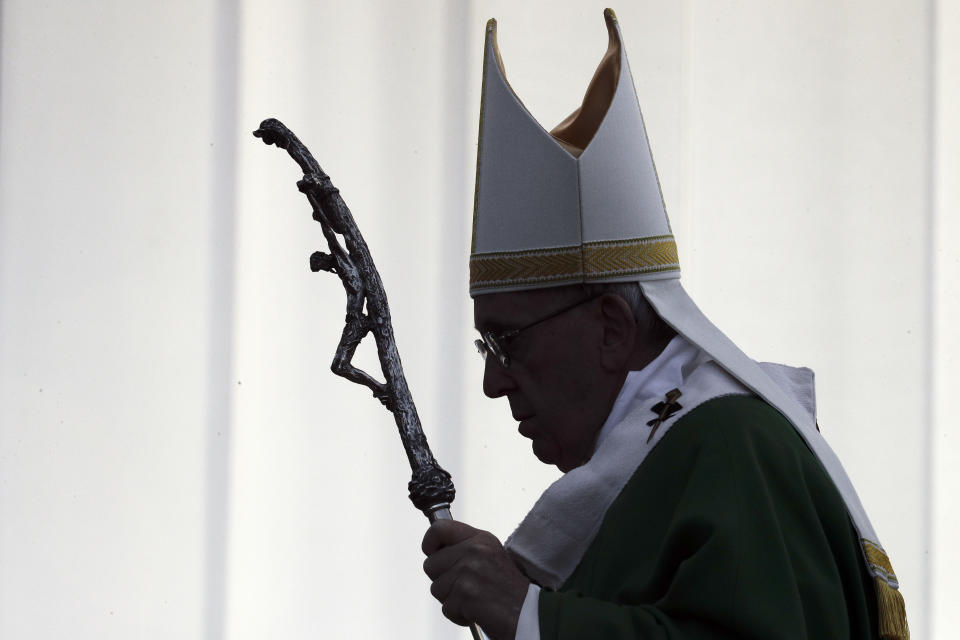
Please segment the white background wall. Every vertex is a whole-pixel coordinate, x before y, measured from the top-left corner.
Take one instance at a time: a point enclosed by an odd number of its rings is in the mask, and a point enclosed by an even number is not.
[[[482,398],[466,283],[483,32],[487,17],[498,17],[501,48],[510,82],[547,129],[575,108],[607,44],[600,3],[207,1],[149,2],[0,1],[0,638],[333,638],[467,637],[443,619],[420,570],[419,541],[426,523],[406,500],[407,467],[391,417],[364,390],[328,373],[341,327],[344,293],[333,276],[308,272],[307,257],[324,242],[295,183],[300,174],[286,155],[250,136],[262,118],[279,117],[305,141],[337,184],[360,224],[386,284],[406,374],[435,453],[457,482],[456,515],[505,537],[556,473],[538,466],[502,404]],[[960,444],[948,404],[960,380],[958,223],[952,213],[960,204],[960,10],[954,1],[645,2],[616,6],[680,250],[686,288],[720,327],[754,357],[810,366],[817,371],[821,426],[855,481],[901,579],[915,638],[951,638],[960,511],[952,497],[960,485]],[[374,368],[373,351],[362,348],[358,359]]]

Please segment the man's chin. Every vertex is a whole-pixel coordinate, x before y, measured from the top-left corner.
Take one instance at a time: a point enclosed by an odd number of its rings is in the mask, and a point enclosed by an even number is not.
[[[556,466],[559,471],[566,473],[586,463],[588,459],[573,462],[569,459],[562,459],[555,446],[536,440],[532,443],[532,448],[535,455],[542,463],[550,465]]]
[[[562,472],[565,473],[583,464],[586,461],[572,462],[568,459],[564,459],[555,443],[549,440],[545,440],[540,438],[534,438],[531,443],[532,449],[534,454],[542,463],[555,466]]]
[[[532,441],[532,449],[534,454],[539,460],[545,464],[560,466],[558,462],[558,453],[555,446],[538,439]]]

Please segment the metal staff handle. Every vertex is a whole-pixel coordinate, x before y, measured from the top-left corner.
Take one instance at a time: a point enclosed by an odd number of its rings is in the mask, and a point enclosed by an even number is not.
[[[318,251],[310,256],[310,270],[334,273],[339,277],[347,295],[345,326],[331,366],[333,373],[370,389],[375,397],[393,414],[412,472],[408,488],[410,501],[432,522],[451,518],[449,507],[455,496],[455,489],[449,473],[438,465],[428,445],[411,395],[406,382],[395,341],[386,294],[366,243],[339,192],[306,147],[286,126],[276,119],[266,119],[252,135],[287,151],[305,174],[296,184],[311,204],[314,219],[320,222],[330,253]],[[368,333],[373,334],[385,382],[381,382],[352,364],[352,359],[359,344]],[[474,622],[470,628],[474,640],[486,640],[486,636]]]

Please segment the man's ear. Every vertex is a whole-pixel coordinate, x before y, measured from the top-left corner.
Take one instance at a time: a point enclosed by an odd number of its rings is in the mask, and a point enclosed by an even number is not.
[[[629,305],[622,297],[612,294],[607,294],[600,297],[600,319],[602,335],[600,346],[601,366],[610,371],[618,371],[624,368],[630,358],[634,348],[637,329],[633,313]]]

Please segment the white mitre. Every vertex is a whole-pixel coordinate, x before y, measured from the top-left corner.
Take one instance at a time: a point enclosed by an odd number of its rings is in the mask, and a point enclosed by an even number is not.
[[[611,8],[604,11],[609,37],[609,46],[588,88],[581,106],[549,133],[530,114],[507,82],[496,39],[496,20],[489,20],[486,31],[470,272],[470,296],[583,283],[638,282],[642,292],[664,321],[710,356],[721,367],[783,414],[817,455],[840,492],[863,542],[864,557],[877,582],[881,612],[902,620],[903,603],[892,568],[852,484],[839,461],[817,429],[815,413],[784,390],[794,381],[774,379],[708,320],[681,286],[676,248],[616,17]],[[793,369],[793,375],[813,377],[810,369]]]
[[[488,21],[485,47],[470,276],[471,295],[584,282],[607,282],[679,277],[677,251],[668,220],[617,21],[611,9],[605,12],[609,36],[609,47],[588,88],[582,105],[549,133],[528,112],[506,80],[496,40],[496,21]]]

